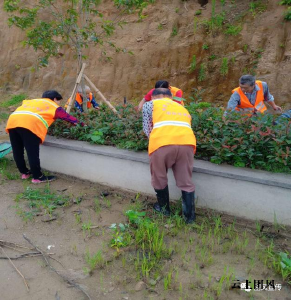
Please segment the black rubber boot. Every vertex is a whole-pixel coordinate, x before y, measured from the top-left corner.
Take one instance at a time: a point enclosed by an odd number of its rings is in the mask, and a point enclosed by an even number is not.
[[[153,209],[158,212],[161,213],[162,213],[167,216],[171,215],[170,214],[169,197],[169,192],[168,187],[167,185],[164,189],[160,190],[155,189],[156,194],[158,202],[157,202],[153,205]]]
[[[190,192],[182,191],[182,209],[183,215],[187,224],[193,223],[195,220],[195,204],[194,200],[195,196],[195,192]]]

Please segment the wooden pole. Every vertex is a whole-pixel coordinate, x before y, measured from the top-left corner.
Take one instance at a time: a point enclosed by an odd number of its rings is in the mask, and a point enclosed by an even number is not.
[[[85,74],[83,76],[86,80],[96,92],[101,98],[103,102],[107,104],[113,112],[119,116],[121,119],[121,116],[119,115],[117,111],[111,104],[104,96],[100,91],[92,82]]]
[[[81,81],[84,70],[86,66],[86,63],[84,63],[83,62],[82,67],[77,78],[74,89],[73,88],[73,92],[70,98],[70,99],[66,112],[69,113],[71,109],[73,102],[74,104],[76,92],[77,88]]]

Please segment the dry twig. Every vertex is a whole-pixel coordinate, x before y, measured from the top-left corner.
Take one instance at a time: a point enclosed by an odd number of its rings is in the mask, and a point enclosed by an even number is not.
[[[25,251],[21,250],[15,248],[20,248],[32,250],[32,249],[25,246],[20,245],[15,243],[2,240],[0,240],[0,246],[9,248],[19,252],[23,252]]]
[[[8,259],[15,260],[28,257],[32,257],[41,255],[41,253],[37,252],[27,252],[29,253],[24,253],[18,256],[11,257],[7,258],[9,257],[5,256],[6,257],[0,256],[0,259]]]
[[[22,274],[17,268],[6,253],[2,247],[0,246],[1,249],[4,254],[8,259],[9,261],[21,277],[22,277],[27,289],[27,291],[29,291],[29,287],[27,282],[25,278]]]
[[[49,262],[48,258],[44,252],[39,248],[32,243],[29,238],[28,239],[24,233],[23,235],[24,239],[39,252],[41,253],[43,258],[45,261],[47,266],[54,272],[58,275],[65,281],[76,288],[80,291],[85,295],[86,295],[89,300],[93,300],[92,299],[89,295],[81,286],[77,284],[72,280],[66,276],[58,272]]]

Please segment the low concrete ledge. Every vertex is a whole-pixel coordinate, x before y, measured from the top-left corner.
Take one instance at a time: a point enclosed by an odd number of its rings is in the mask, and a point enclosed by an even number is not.
[[[279,174],[243,168],[237,168],[226,165],[216,165],[205,161],[195,160],[193,172],[193,181],[196,185],[197,205],[226,212],[235,216],[248,218],[254,220],[259,219],[270,222],[276,221],[283,224],[291,225],[291,175]],[[118,149],[113,147],[92,145],[86,142],[76,141],[48,137],[41,148],[41,164],[43,168],[53,172],[57,172],[100,183],[121,188],[154,195],[154,191],[150,183],[149,159],[146,152],[135,152]],[[180,198],[181,193],[175,185],[175,180],[170,170],[169,177],[170,196],[172,200]]]

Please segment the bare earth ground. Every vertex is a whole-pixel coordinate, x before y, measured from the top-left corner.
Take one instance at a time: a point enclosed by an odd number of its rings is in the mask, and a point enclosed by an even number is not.
[[[290,299],[290,287],[277,275],[262,262],[258,260],[255,248],[257,234],[251,224],[238,219],[235,231],[239,234],[235,246],[225,253],[217,248],[218,244],[211,247],[211,241],[216,239],[208,234],[199,235],[199,227],[186,226],[179,228],[178,223],[164,220],[165,236],[164,240],[171,253],[166,259],[162,259],[159,267],[148,278],[141,276],[141,270],[136,270],[135,265],[138,249],[134,247],[121,248],[119,253],[109,245],[114,233],[109,227],[113,223],[129,223],[124,213],[130,207],[142,205],[151,217],[151,209],[146,205],[155,200],[144,195],[138,195],[60,175],[57,180],[50,184],[50,190],[62,196],[68,195],[71,200],[67,206],[58,208],[52,213],[57,219],[50,222],[42,222],[49,216],[43,211],[32,220],[19,216],[20,212],[29,211],[28,202],[23,199],[16,203],[15,198],[27,188],[42,189],[43,187],[32,185],[29,180],[20,181],[12,157],[8,154],[5,168],[1,168],[0,187],[0,241],[11,242],[30,247],[23,237],[23,233],[36,245],[48,253],[55,253],[51,256],[63,264],[63,268],[57,261],[49,260],[55,269],[67,276],[83,287],[92,299],[286,299]],[[41,256],[18,259],[13,262],[26,279],[30,288],[29,293],[22,279],[7,259],[0,259],[0,299],[6,300],[73,299],[86,299],[85,295],[65,282],[47,267]],[[281,291],[269,292],[265,291],[249,293],[239,290],[224,288],[220,294],[216,289],[220,280],[229,270],[233,275],[233,279],[244,281],[246,279],[272,279],[283,285]],[[98,267],[89,274],[83,270],[88,266],[85,260],[86,253],[94,254],[101,249],[106,264]],[[275,243],[281,249],[290,249],[290,230],[285,228],[281,234],[275,234]],[[208,212],[198,211],[197,225],[202,224],[207,217],[212,218]],[[221,216],[223,226],[226,230],[233,220],[231,217]],[[21,254],[4,246],[5,253],[11,257]],[[245,248],[238,243],[248,238],[248,244]],[[167,288],[165,286],[166,278],[170,274],[171,282]],[[85,230],[86,223],[91,225],[91,231]],[[6,257],[0,248],[0,258]],[[80,203],[73,202],[80,199]],[[228,242],[221,240],[221,244]],[[21,249],[25,252],[30,250]]]

